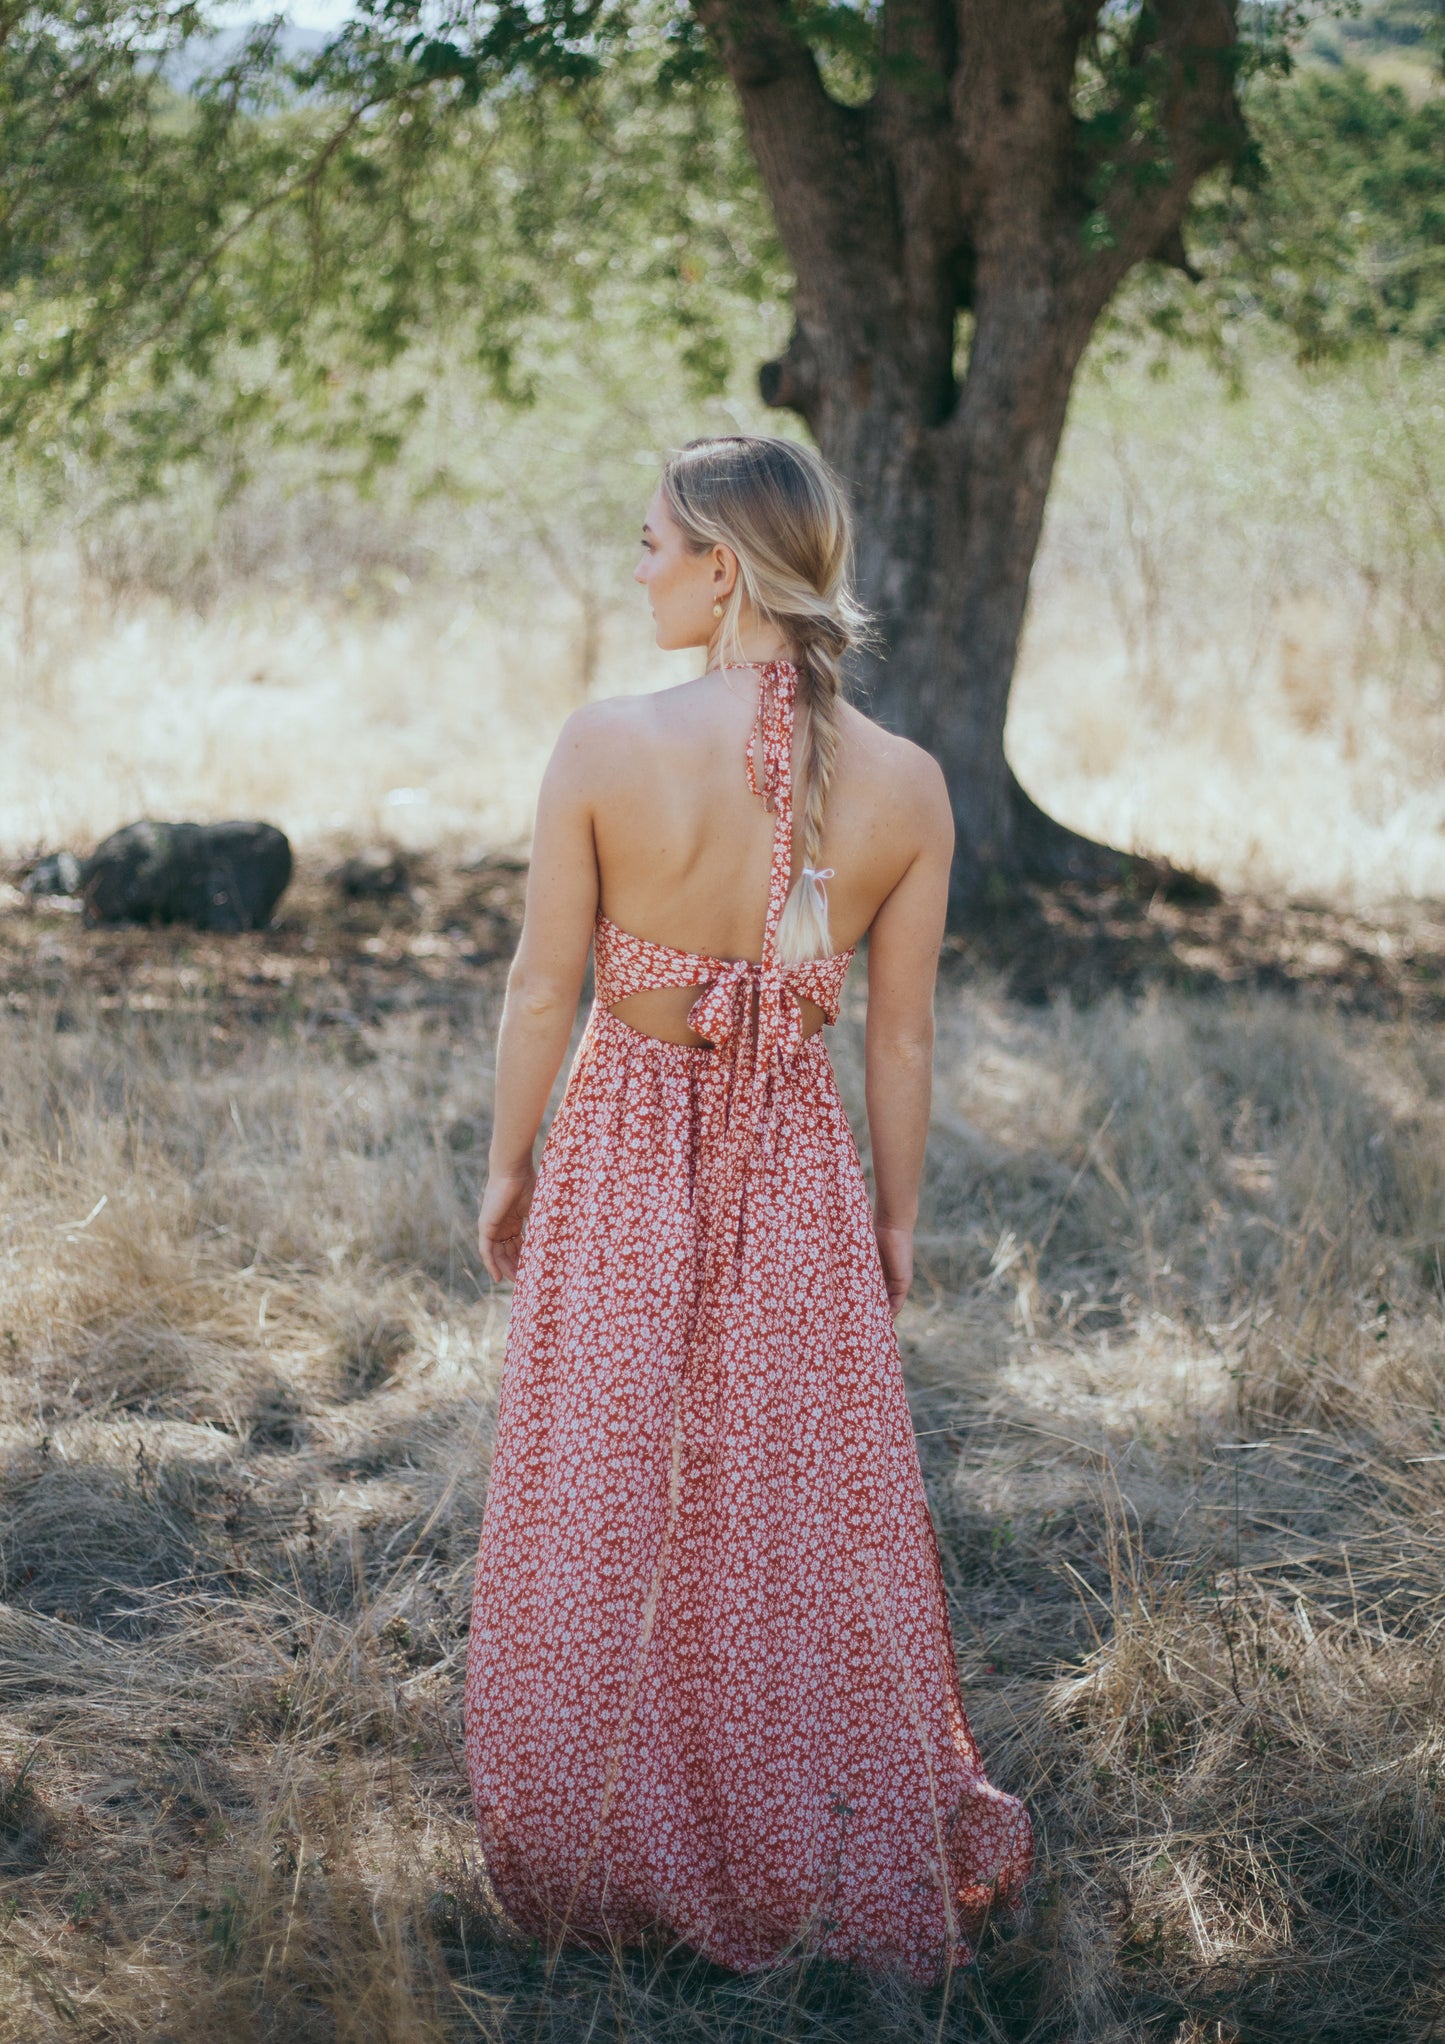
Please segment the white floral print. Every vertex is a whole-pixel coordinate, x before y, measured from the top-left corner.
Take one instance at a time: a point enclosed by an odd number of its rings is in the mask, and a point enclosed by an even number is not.
[[[797,669],[782,661],[761,670],[761,794],[777,817],[762,964],[722,960],[651,944],[597,917],[595,1004],[545,1147],[521,1253],[507,1343],[496,1452],[482,1530],[466,1679],[465,1751],[489,1875],[504,1908],[526,1930],[591,1943],[628,1942],[658,1931],[738,1970],[763,1967],[800,1948],[930,1981],[965,1959],[985,1911],[1016,1909],[1031,1862],[1031,1827],[1022,1803],[988,1783],[963,1707],[939,1567],[862,1170],[821,1033],[802,1037],[796,997],[806,995],[834,1022],[851,951],[783,968],[772,956],[791,857],[790,755]],[[702,987],[689,1018],[704,1045],[678,1045],[647,1037],[606,1010],[629,993],[657,985]]]

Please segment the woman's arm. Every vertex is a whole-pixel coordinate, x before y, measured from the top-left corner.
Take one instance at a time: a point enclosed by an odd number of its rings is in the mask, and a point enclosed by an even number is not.
[[[916,818],[921,840],[913,860],[874,918],[868,937],[868,996],[865,1042],[865,1092],[875,1188],[875,1229],[892,1313],[896,1319],[912,1282],[914,1233],[930,1109],[934,1028],[933,1001],[937,961],[945,924],[954,832],[946,785],[936,761],[919,752],[914,770],[916,785],[908,791],[911,815]]]
[[[568,1044],[578,1005],[598,903],[598,883],[588,765],[595,718],[588,708],[568,718],[546,769],[538,801],[521,936],[508,979],[497,1045],[493,1131],[478,1231],[481,1258],[493,1281],[515,1277],[523,1227],[535,1183],[533,1149],[549,1096]]]

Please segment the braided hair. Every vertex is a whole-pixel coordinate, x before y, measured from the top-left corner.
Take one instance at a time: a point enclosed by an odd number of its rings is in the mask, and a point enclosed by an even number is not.
[[[825,883],[818,871],[826,806],[836,758],[843,657],[850,648],[866,642],[870,620],[851,589],[852,527],[844,486],[818,454],[782,438],[739,435],[694,440],[673,456],[664,467],[662,486],[672,515],[695,553],[724,543],[738,558],[738,574],[716,635],[717,656],[724,662],[741,655],[738,621],[745,601],[756,617],[775,626],[790,643],[799,677],[797,701],[804,721],[802,778],[798,803],[804,866],[789,893],[777,933],[777,956],[784,964],[824,955],[832,949]]]

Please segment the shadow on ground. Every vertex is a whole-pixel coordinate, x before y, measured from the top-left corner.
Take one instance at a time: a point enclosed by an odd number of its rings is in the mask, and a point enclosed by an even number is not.
[[[238,1023],[300,1018],[322,1027],[361,1030],[399,1009],[461,1006],[504,973],[520,924],[525,865],[509,854],[460,861],[383,845],[364,857],[321,848],[304,855],[271,928],[227,937],[174,928],[85,928],[74,903],[20,892],[31,859],[14,863],[0,892],[0,1000],[13,1007],[86,989],[105,1003],[156,1009],[222,1009]],[[1244,988],[1309,994],[1359,1014],[1435,1021],[1445,1015],[1445,903],[1402,902],[1355,910],[1218,891],[1178,874],[1153,885],[1146,875],[1103,887],[1076,882],[1012,889],[945,941],[944,977],[985,969],[1009,997],[1033,1005],[1067,993],[1079,1005],[1157,985],[1192,994]]]
[[[1405,901],[1353,912],[1319,903],[1294,903],[1241,894],[1219,896],[1210,888],[1176,880],[1174,887],[1061,885],[1023,888],[977,913],[970,926],[947,939],[946,956],[953,971],[981,966],[1000,976],[1007,995],[1031,1004],[1066,993],[1079,1004],[1156,985],[1192,994],[1241,989],[1312,993],[1352,1012],[1381,1017],[1438,1020],[1445,1015],[1445,903]]]

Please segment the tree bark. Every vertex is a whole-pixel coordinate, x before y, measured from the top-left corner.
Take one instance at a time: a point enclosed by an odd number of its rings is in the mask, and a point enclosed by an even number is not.
[[[885,0],[877,90],[861,108],[836,103],[780,0],[694,0],[738,91],[744,122],[796,274],[794,335],[784,356],[759,372],[764,400],[802,415],[826,457],[851,485],[859,525],[859,593],[879,617],[886,651],[865,661],[860,679],[880,720],[925,746],[944,765],[959,835],[952,905],[960,916],[999,881],[1123,869],[1128,861],[1048,819],[1014,779],[1003,750],[1005,719],[1035,553],[1076,370],[1097,319],[1122,277],[1143,258],[1185,262],[1179,225],[1198,176],[1238,151],[1245,136],[1233,89],[1238,42],[1233,0],[1157,0],[1141,9],[1113,71],[1116,119],[1091,128],[1074,109],[1076,79],[1104,10],[1097,0]],[[954,356],[965,338],[968,358],[960,379]]]
[[[992,876],[1021,877],[1056,867],[1067,833],[1039,829],[1040,812],[1023,802],[1004,753],[1004,726],[1032,568],[1076,365],[1088,336],[1088,324],[1066,310],[1040,318],[1011,297],[989,303],[975,335],[972,367],[956,410],[893,485],[893,498],[910,502],[906,518],[879,498],[855,453],[822,440],[823,452],[853,479],[860,526],[859,586],[882,625],[887,657],[869,660],[862,678],[881,721],[921,743],[940,760],[950,790],[958,840],[954,879],[955,910],[964,910]],[[1069,852],[1076,869],[1097,865],[1082,839]]]

